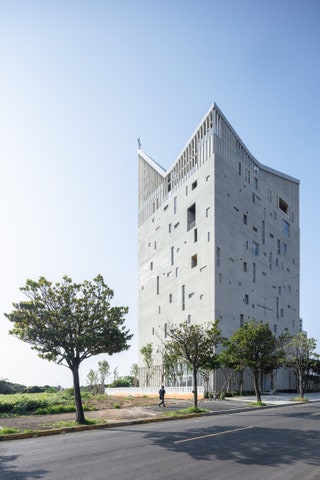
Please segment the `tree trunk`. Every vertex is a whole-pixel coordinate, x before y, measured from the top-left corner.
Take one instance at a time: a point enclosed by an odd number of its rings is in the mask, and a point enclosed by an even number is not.
[[[261,397],[259,385],[259,370],[254,370],[254,387],[256,396],[256,400],[257,402],[261,402]]]
[[[76,422],[79,424],[84,424],[85,422],[84,412],[83,409],[81,396],[79,378],[79,366],[73,366],[72,369],[73,379],[74,395],[76,410]]]
[[[241,397],[243,394],[243,379],[244,373],[243,375],[243,370],[240,370],[239,373],[239,393]]]
[[[194,408],[197,408],[198,397],[197,388],[197,369],[195,368],[193,368],[193,392],[194,404]]]
[[[303,376],[301,371],[298,372],[299,389],[299,395],[302,400],[304,397],[303,380]]]

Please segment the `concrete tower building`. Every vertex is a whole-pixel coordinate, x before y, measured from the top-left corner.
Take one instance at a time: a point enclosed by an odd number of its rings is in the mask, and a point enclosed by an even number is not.
[[[169,324],[179,324],[186,321],[193,324],[200,324],[219,319],[223,335],[228,337],[245,322],[253,318],[260,322],[268,322],[271,329],[276,335],[286,331],[295,334],[299,332],[299,181],[287,175],[260,164],[251,154],[217,106],[214,103],[171,168],[166,171],[142,151],[138,149],[139,167],[139,348],[151,342],[155,350],[165,336]]]

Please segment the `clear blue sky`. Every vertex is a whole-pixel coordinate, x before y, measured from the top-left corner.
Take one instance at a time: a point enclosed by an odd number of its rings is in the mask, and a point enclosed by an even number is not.
[[[183,0],[179,1],[125,0],[0,0],[0,158],[1,162],[0,339],[0,377],[28,385],[59,384],[71,387],[72,379],[68,370],[39,359],[28,345],[8,335],[10,324],[1,313],[11,311],[11,302],[23,299],[19,290],[27,278],[36,279],[42,275],[56,283],[66,273],[78,282],[101,273],[115,293],[115,304],[130,306],[126,324],[135,335],[130,351],[105,359],[124,376],[137,359],[137,139],[141,137],[143,150],[166,168],[170,167],[213,101],[217,103],[250,151],[261,163],[299,179],[301,183],[301,311],[305,329],[320,342],[319,301],[319,254],[320,216],[317,210],[320,172],[319,149],[320,119],[320,2],[316,0]],[[83,385],[89,369],[97,367],[98,357],[84,362],[81,372]]]

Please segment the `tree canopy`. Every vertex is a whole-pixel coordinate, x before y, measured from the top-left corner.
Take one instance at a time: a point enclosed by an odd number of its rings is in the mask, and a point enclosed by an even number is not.
[[[218,322],[214,322],[208,325],[190,325],[186,322],[178,326],[173,325],[169,327],[167,332],[169,339],[165,344],[169,356],[178,360],[183,360],[192,367],[193,373],[193,384],[194,406],[196,409],[198,400],[197,389],[197,374],[200,368],[210,365],[214,366],[217,358],[216,348],[222,341],[221,333],[218,327]]]
[[[233,334],[227,343],[226,351],[224,353],[224,357],[229,359],[229,364],[235,366],[238,370],[242,368],[248,368],[252,371],[254,380],[254,386],[257,402],[261,402],[261,393],[259,383],[259,376],[261,372],[271,371],[274,368],[282,361],[282,355],[278,346],[277,340],[271,331],[267,323],[258,323],[255,319],[249,322],[245,322],[244,325]]]
[[[301,332],[290,338],[287,345],[286,360],[287,366],[293,368],[297,377],[298,381],[299,394],[300,398],[304,398],[304,384],[308,376],[309,371],[313,369],[316,365],[319,357],[315,352],[316,346],[316,340],[313,338],[307,338],[307,335]]]
[[[28,299],[14,304],[12,312],[4,315],[14,324],[9,333],[30,344],[40,357],[67,367],[72,371],[75,396],[77,423],[85,423],[80,393],[79,368],[81,362],[90,357],[104,353],[111,355],[129,349],[128,341],[133,337],[124,326],[124,316],[128,311],[128,307],[112,307],[109,302],[113,297],[113,291],[106,285],[102,276],[98,275],[91,281],[86,280],[81,283],[75,283],[68,276],[64,276],[62,281],[54,284],[41,276],[38,281],[28,279],[25,286],[20,289]]]

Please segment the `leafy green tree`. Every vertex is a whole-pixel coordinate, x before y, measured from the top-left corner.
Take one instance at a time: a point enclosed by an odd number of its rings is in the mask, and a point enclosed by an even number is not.
[[[103,276],[99,275],[91,281],[86,280],[81,283],[74,283],[71,278],[64,276],[61,282],[54,284],[41,276],[37,282],[29,279],[21,290],[29,300],[13,303],[13,312],[4,315],[14,324],[10,334],[32,345],[32,349],[36,350],[40,357],[64,366],[70,369],[72,373],[76,411],[76,421],[81,424],[85,421],[80,391],[79,370],[81,362],[90,357],[104,353],[111,355],[129,348],[128,341],[133,337],[124,326],[124,316],[128,311],[128,307],[111,307],[110,302],[113,296],[113,291],[104,283]]]
[[[208,394],[209,386],[210,374],[220,366],[220,362],[219,355],[215,355],[213,356],[209,356],[207,360],[207,361],[202,364],[200,369],[200,373],[204,381],[205,387],[205,395]]]
[[[270,370],[271,368],[275,368],[280,360],[279,354],[277,350],[277,343],[276,338],[271,331],[268,324],[264,323],[259,323],[252,319],[250,322],[245,322],[243,326],[234,333],[229,340],[227,350],[224,354],[225,358],[228,356],[228,360],[229,365],[234,365],[238,369],[248,368],[252,371],[254,382],[254,386],[257,402],[261,402],[261,394],[259,382],[259,377],[261,372]]]
[[[127,375],[129,376],[126,376],[120,377],[116,379],[109,385],[107,385],[111,388],[123,388],[132,387],[134,384],[134,377]]]
[[[152,343],[149,343],[141,347],[140,352],[142,354],[144,363],[146,368],[145,383],[146,386],[150,386],[150,383],[151,377],[153,373],[153,362],[154,364],[153,357],[153,347]]]
[[[118,367],[115,367],[113,371],[113,381],[116,381],[119,377],[119,372]]]
[[[207,326],[203,325],[190,325],[186,322],[178,326],[169,326],[167,333],[169,339],[165,344],[169,355],[175,358],[182,360],[191,366],[193,371],[193,385],[194,407],[197,408],[198,399],[197,386],[197,375],[200,368],[214,364],[217,357],[216,348],[222,341],[221,332],[218,328],[218,322],[211,323]]]
[[[98,362],[98,371],[100,382],[100,393],[104,393],[105,389],[105,381],[107,377],[108,377],[110,372],[110,368],[109,363],[105,360],[103,360]]]
[[[138,387],[139,385],[139,367],[137,363],[133,363],[130,370],[130,374],[133,378],[133,385],[134,387]]]
[[[90,392],[91,392],[95,395],[97,394],[98,384],[99,379],[98,372],[97,372],[92,369],[90,369],[87,375],[87,382],[89,386]]]
[[[317,341],[313,338],[309,338],[303,333],[301,332],[290,338],[287,345],[286,358],[286,362],[287,366],[292,368],[295,371],[298,381],[299,394],[300,398],[304,398],[304,384],[310,371],[316,363],[317,356],[315,352]]]

